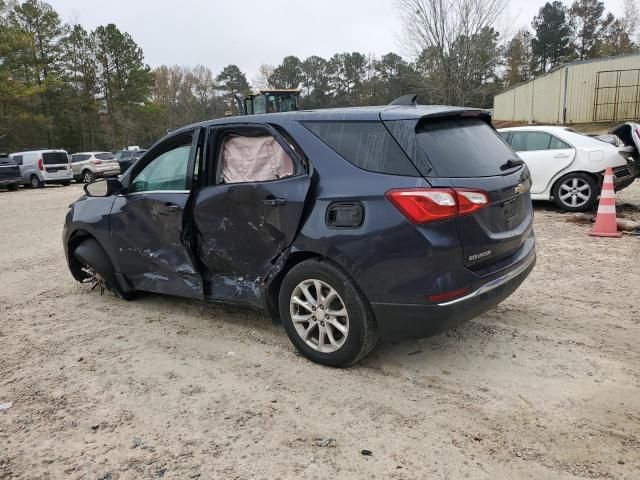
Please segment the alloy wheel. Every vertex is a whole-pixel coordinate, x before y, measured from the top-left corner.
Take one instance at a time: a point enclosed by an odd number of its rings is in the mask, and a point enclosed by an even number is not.
[[[87,183],[92,183],[94,180],[94,174],[88,171],[84,173],[84,182]]]
[[[565,205],[573,207],[580,207],[587,203],[591,196],[591,187],[583,178],[567,178],[560,186],[559,192],[560,194],[560,199]]]
[[[321,353],[333,353],[342,347],[347,339],[349,331],[349,316],[344,302],[336,290],[324,281],[316,279],[308,279],[299,283],[292,292],[290,302],[290,313],[293,324],[298,335],[308,346]]]
[[[36,176],[32,176],[31,181],[31,185],[33,188],[37,188],[40,186],[40,182],[38,178]]]

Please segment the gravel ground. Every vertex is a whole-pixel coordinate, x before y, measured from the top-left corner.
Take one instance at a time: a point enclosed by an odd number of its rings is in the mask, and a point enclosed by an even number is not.
[[[639,238],[605,239],[587,237],[588,226],[570,223],[549,204],[536,205],[538,266],[519,290],[494,310],[450,332],[429,339],[381,345],[359,365],[344,371],[315,365],[296,354],[283,330],[254,312],[150,294],[127,303],[74,282],[66,267],[60,243],[66,205],[82,194],[80,185],[0,193],[0,479],[78,478],[103,479],[187,478],[254,479],[383,478],[387,479],[464,478],[640,478],[640,365]],[[623,215],[640,220],[640,182],[617,196]]]

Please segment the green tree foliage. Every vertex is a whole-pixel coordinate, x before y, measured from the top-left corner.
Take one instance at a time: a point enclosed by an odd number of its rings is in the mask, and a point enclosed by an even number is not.
[[[224,67],[221,73],[216,77],[216,81],[218,82],[220,90],[229,94],[238,93],[245,94],[250,92],[250,88],[246,76],[237,65],[229,65]]]
[[[547,2],[540,10],[538,14],[534,19],[532,25],[535,32],[535,36],[532,40],[532,52],[536,69],[536,73],[544,73],[568,60],[572,58],[571,40],[572,30],[569,22],[567,8],[559,1]]]
[[[12,64],[14,77],[20,81],[25,88],[34,93],[30,99],[31,115],[40,121],[34,123],[26,134],[40,144],[50,145],[56,142],[57,111],[59,95],[62,89],[61,45],[66,29],[57,13],[47,4],[38,0],[28,0],[22,4],[15,4],[8,14],[7,25],[22,37],[21,47],[13,52]]]
[[[275,68],[269,77],[268,80],[269,85],[274,88],[291,89],[298,89],[302,79],[302,62],[297,56],[288,56],[283,59],[281,64]]]
[[[66,25],[53,8],[42,0],[0,0],[0,152],[42,147],[64,148],[71,152],[120,148],[132,144],[148,146],[169,129],[235,112],[235,94],[252,92],[245,73],[236,65],[227,65],[216,75],[208,66],[160,66],[152,71],[144,61],[143,52],[130,35],[111,23],[87,32],[81,25]],[[419,93],[421,103],[440,103],[490,107],[495,94],[506,85],[514,85],[572,59],[623,54],[638,51],[637,38],[639,18],[637,0],[624,0],[624,15],[619,18],[605,12],[600,0],[575,0],[568,10],[559,0],[543,5],[533,22],[533,33],[524,28],[509,39],[502,38],[496,28],[507,0],[397,0],[405,29],[404,39],[413,55],[410,60],[390,51],[378,58],[358,52],[337,52],[329,58],[285,56],[279,66],[261,65],[253,83],[255,88],[301,88],[303,108],[318,108],[386,104],[406,93]]]
[[[250,93],[251,89],[247,80],[246,76],[237,65],[231,65],[224,67],[221,73],[215,78],[224,97],[224,102],[228,111],[233,111],[236,107],[235,98],[235,94],[245,94]]]
[[[311,56],[302,62],[301,68],[302,86],[304,96],[304,103],[307,108],[316,108],[328,106],[327,100],[329,95],[329,80],[328,63],[325,59],[318,56]]]
[[[67,99],[71,115],[69,124],[71,128],[69,143],[79,145],[79,150],[93,150],[104,143],[100,126],[99,106],[95,98],[99,94],[98,71],[94,60],[95,48],[93,39],[81,25],[74,25],[64,42],[64,66],[67,73],[68,87],[70,94]]]
[[[597,57],[598,42],[603,24],[602,17],[605,8],[603,2],[596,0],[576,0],[571,6],[569,10],[570,21],[574,31],[574,40],[577,59],[581,60],[593,58]]]
[[[144,63],[142,50],[138,47],[129,34],[120,32],[114,24],[97,27],[92,36],[98,68],[97,74],[99,94],[111,128],[111,147],[115,148],[133,143],[134,115],[136,110],[143,105],[149,94],[153,79],[149,67]]]
[[[614,17],[610,12],[602,22],[601,35],[597,43],[597,47],[598,56],[609,56],[632,53],[638,51],[638,45],[633,42],[631,38],[630,32],[623,21]]]
[[[532,36],[530,31],[524,28],[517,32],[511,40],[507,44],[504,53],[504,71],[503,80],[506,86],[513,86],[530,79],[532,75],[531,67],[532,63],[532,55],[531,46]]]

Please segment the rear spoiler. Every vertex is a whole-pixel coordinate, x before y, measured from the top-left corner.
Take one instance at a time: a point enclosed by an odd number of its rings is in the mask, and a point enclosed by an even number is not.
[[[418,94],[408,94],[397,98],[392,101],[389,105],[400,106],[414,106],[418,105],[417,100]]]

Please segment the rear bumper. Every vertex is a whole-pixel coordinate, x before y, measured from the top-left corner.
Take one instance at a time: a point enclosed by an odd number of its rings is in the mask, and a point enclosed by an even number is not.
[[[74,177],[70,177],[68,178],[44,179],[46,180],[42,181],[46,184],[58,184],[69,183],[73,178]]]
[[[0,179],[0,186],[3,186],[17,184],[21,183],[21,177],[14,177],[16,178],[4,179]]]
[[[510,269],[490,279],[470,293],[462,297],[446,302],[433,305],[400,304],[371,303],[374,312],[383,338],[394,340],[410,338],[424,338],[445,331],[480,315],[494,307],[505,299],[519,287],[533,269],[536,261],[535,248],[532,248],[526,257]]]
[[[67,182],[73,180],[73,174],[71,170],[70,170],[64,174],[53,176],[44,174],[41,179],[44,183],[51,184]]]

